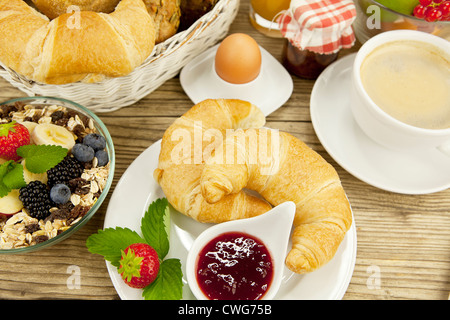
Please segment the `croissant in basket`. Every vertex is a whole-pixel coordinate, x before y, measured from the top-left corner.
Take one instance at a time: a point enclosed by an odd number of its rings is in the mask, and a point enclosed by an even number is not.
[[[154,19],[156,32],[156,44],[164,41],[172,36],[177,32],[180,21],[181,10],[180,9],[180,0],[143,0],[151,17]],[[32,0],[33,3],[39,11],[51,19],[54,19],[63,14],[71,10],[88,11],[107,13],[113,12],[120,0],[36,0]]]
[[[6,66],[29,79],[42,83],[53,84],[62,84],[80,81],[87,82],[95,82],[100,81],[107,77],[117,77],[126,75],[142,64],[151,53],[155,44],[155,24],[142,0],[121,0],[114,11],[109,14],[84,11],[61,15],[51,21],[21,0],[0,0],[0,61]]]
[[[305,273],[313,271],[330,261],[333,257],[352,223],[352,215],[350,206],[335,169],[318,154],[297,138],[287,133],[266,129],[249,129],[228,135],[221,148],[217,148],[215,154],[206,161],[201,179],[202,194],[208,203],[220,202],[223,197],[239,193],[244,188],[254,190],[270,203],[275,206],[287,201],[293,201],[297,206],[292,237],[292,247],[286,259],[286,266],[295,273]]]
[[[171,205],[180,212],[200,222],[222,222],[242,218],[252,217],[266,212],[271,209],[271,205],[259,198],[242,191],[225,196],[219,201],[213,204],[206,202],[201,192],[200,180],[204,165],[204,159],[220,144],[228,129],[261,127],[265,122],[265,117],[260,110],[248,102],[237,100],[206,100],[194,106],[181,117],[176,120],[165,132],[162,139],[158,168],[154,170],[153,176],[160,186]]]

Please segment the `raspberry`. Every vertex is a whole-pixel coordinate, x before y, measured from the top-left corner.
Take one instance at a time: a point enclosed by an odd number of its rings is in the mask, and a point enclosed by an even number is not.
[[[39,219],[44,219],[50,215],[50,210],[54,205],[50,198],[49,193],[48,187],[43,183],[37,180],[31,182],[26,186],[21,188],[19,194],[19,198],[22,202],[29,216]]]
[[[64,158],[60,163],[51,169],[47,171],[48,181],[48,185],[51,189],[55,184],[67,184],[72,179],[80,177],[83,172],[83,167],[81,163],[73,157],[69,155]]]

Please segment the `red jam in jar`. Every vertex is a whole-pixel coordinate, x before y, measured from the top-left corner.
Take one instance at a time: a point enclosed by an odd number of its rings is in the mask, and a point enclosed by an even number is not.
[[[205,295],[212,300],[257,300],[262,298],[269,288],[273,277],[273,265],[271,256],[266,246],[258,239],[245,233],[237,232],[228,232],[218,236],[209,242],[200,252],[197,264],[196,274],[198,284]]]
[[[287,40],[285,40],[282,53],[282,64],[290,73],[305,79],[316,80],[323,70],[338,58],[338,53],[324,54],[315,53],[306,49],[305,50],[301,50],[294,46]]]

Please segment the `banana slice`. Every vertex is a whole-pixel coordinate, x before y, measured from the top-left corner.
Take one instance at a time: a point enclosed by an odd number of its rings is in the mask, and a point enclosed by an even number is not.
[[[1,198],[0,199],[0,214],[4,214],[9,215],[14,214],[22,210],[23,206],[23,205],[19,198],[19,189],[13,189],[5,196]]]
[[[29,121],[24,121],[19,123],[23,125],[27,128],[28,132],[29,130],[31,140],[30,143],[32,144],[34,143],[32,137],[32,133],[37,125],[39,125],[35,122]]]
[[[71,150],[75,144],[75,140],[73,135],[70,131],[63,127],[53,124],[47,123],[37,124],[32,133],[31,136],[35,144],[42,145],[40,144],[51,145],[58,145]]]
[[[25,165],[25,160],[22,160],[21,165],[22,163],[23,169],[23,176],[26,183],[27,184],[28,184],[32,181],[38,180],[45,184],[47,184],[48,179],[47,174],[46,172],[37,174],[38,173],[33,173],[29,171],[28,170]]]

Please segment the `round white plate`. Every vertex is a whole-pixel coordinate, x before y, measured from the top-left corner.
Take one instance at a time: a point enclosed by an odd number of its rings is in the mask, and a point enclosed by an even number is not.
[[[335,161],[353,176],[375,187],[392,192],[404,194],[425,194],[441,191],[450,187],[450,158],[435,149],[425,150],[418,152],[402,152],[385,148],[372,140],[360,129],[353,117],[349,103],[352,65],[356,54],[352,54],[338,60],[323,71],[314,85],[311,96],[310,108],[312,123],[319,139],[326,150]]]
[[[214,62],[215,54],[219,45],[216,45],[190,61],[181,71],[180,76],[180,82],[184,90],[189,97],[195,104],[209,98],[214,99],[226,98],[246,100],[258,106],[266,116],[282,106],[290,97],[293,91],[293,81],[291,76],[281,64],[268,52],[264,48],[260,47],[262,58],[262,67],[259,76],[251,82],[246,84],[238,85],[228,83],[221,79],[216,73],[214,69]]]
[[[162,190],[152,177],[153,171],[157,166],[160,150],[160,140],[143,152],[130,166],[125,172],[117,184],[109,202],[104,223],[104,228],[120,226],[127,227],[140,233],[140,222],[142,217],[150,204],[158,198],[164,197]],[[291,300],[296,299],[306,300],[311,299],[323,300],[328,299],[340,299],[344,296],[351,278],[355,264],[357,243],[356,236],[356,229],[354,223],[347,233],[335,256],[327,265],[316,271],[306,275],[295,274],[285,268],[281,287],[275,299]],[[171,211],[170,249],[167,258],[177,258],[181,260],[183,273],[183,299],[194,299],[186,280],[186,262],[188,251],[196,237],[203,231],[212,225],[197,222],[175,211]],[[123,281],[119,275],[116,268],[107,262],[108,271],[114,286],[121,299],[142,299],[142,290],[130,288]]]

